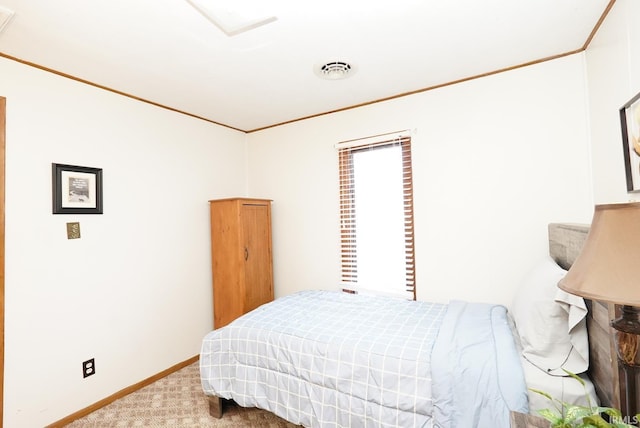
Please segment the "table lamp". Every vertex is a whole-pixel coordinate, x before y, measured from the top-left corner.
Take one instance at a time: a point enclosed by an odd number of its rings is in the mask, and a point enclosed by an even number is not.
[[[622,203],[616,204],[596,205],[591,226],[584,245],[578,257],[558,286],[566,292],[587,298],[623,305],[621,315],[610,323],[615,330],[615,345],[619,365],[623,370],[626,388],[624,397],[620,397],[623,415],[632,416],[640,411],[637,393],[640,374],[640,313],[638,308],[640,304],[640,203]]]

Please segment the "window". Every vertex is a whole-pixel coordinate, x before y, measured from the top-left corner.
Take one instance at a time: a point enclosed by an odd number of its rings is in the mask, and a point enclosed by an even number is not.
[[[340,184],[341,272],[341,284],[344,291],[382,294],[400,296],[415,300],[413,209],[413,199],[411,153],[411,138],[403,133],[371,139],[350,141],[338,144]]]

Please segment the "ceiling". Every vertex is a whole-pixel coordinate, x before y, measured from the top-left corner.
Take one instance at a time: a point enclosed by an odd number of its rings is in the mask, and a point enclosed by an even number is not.
[[[276,20],[230,37],[187,0],[0,0],[0,16],[11,16],[0,34],[0,55],[232,128],[249,132],[309,117],[371,103],[582,50],[615,0],[268,0],[234,0],[235,5],[247,3],[252,9]],[[349,62],[353,68],[345,80],[320,79],[313,70],[316,66],[335,61]],[[245,18],[244,12],[232,11],[216,3],[224,0],[209,0],[216,13]]]

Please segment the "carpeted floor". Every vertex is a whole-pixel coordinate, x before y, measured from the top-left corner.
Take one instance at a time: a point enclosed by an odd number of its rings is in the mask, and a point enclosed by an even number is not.
[[[92,413],[66,426],[71,428],[94,427],[94,428],[129,427],[221,428],[239,427],[292,428],[298,427],[264,410],[240,407],[231,402],[224,407],[224,413],[221,419],[212,418],[208,412],[208,401],[201,389],[198,362],[196,362]]]

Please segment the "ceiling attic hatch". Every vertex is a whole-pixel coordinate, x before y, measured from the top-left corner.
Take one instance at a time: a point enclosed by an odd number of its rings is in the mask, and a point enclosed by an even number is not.
[[[0,32],[2,32],[5,28],[14,15],[14,11],[4,7],[0,6]]]
[[[185,0],[228,36],[234,36],[272,22],[276,21],[277,17],[269,14],[263,10],[263,6],[261,1],[251,0]]]

